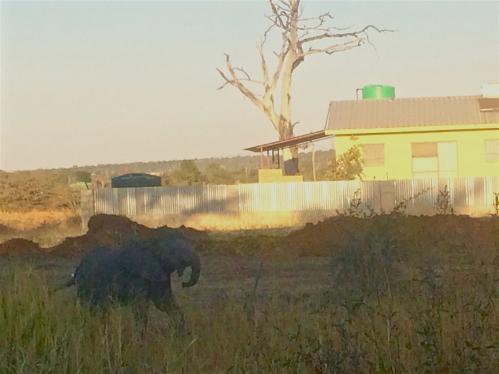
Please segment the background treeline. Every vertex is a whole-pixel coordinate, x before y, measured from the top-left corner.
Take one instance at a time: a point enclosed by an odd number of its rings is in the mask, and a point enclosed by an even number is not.
[[[105,164],[80,168],[96,175],[109,177],[129,173],[153,173],[162,176],[164,185],[181,184],[201,184],[206,183],[213,184],[256,183],[258,179],[258,170],[260,163],[260,155],[255,156],[240,156],[221,158],[210,158],[190,160],[157,161],[147,162],[141,162],[122,164]],[[320,180],[328,179],[328,172],[331,167],[332,151],[316,151],[315,157],[316,169],[316,178]],[[300,153],[300,172],[306,180],[313,180],[312,153]]]
[[[14,210],[19,211],[37,209],[43,210],[76,209],[79,203],[80,188],[91,188],[93,182],[99,180],[109,184],[113,176],[129,173],[153,173],[161,176],[163,185],[229,184],[240,183],[254,183],[258,181],[259,156],[236,156],[238,157],[166,161],[141,162],[122,164],[113,164],[55,169],[44,169],[27,171],[5,172],[0,170],[0,211]],[[327,180],[332,178],[331,151],[317,151],[315,155],[316,175],[316,180]],[[307,181],[313,180],[312,153],[301,153],[300,158],[300,172]]]

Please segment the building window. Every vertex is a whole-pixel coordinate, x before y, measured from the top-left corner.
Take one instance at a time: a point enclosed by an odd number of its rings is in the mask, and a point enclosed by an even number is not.
[[[457,144],[454,142],[426,142],[422,143],[412,143],[412,160],[413,176],[416,178],[424,178],[453,177],[457,176]]]
[[[495,139],[491,140],[485,140],[485,157],[486,161],[499,161],[499,139]]]
[[[362,155],[364,166],[368,167],[377,166],[384,166],[384,144],[365,144],[361,145]]]
[[[438,143],[436,142],[426,142],[422,143],[412,143],[412,157],[414,158],[425,157],[438,157]]]

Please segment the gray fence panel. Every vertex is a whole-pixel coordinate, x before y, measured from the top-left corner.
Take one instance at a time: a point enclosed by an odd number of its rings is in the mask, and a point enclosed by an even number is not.
[[[408,214],[435,214],[436,202],[440,192],[446,185],[450,194],[450,202],[457,213],[471,213],[475,211],[494,212],[494,193],[499,191],[499,177],[493,177],[472,177],[449,179],[421,179],[394,181],[355,181],[276,183],[228,185],[182,186],[100,189],[93,190],[93,203],[87,195],[84,202],[91,207],[95,214],[99,213],[124,215],[129,217],[144,216],[164,217],[169,216],[188,216],[207,213],[226,214],[280,212],[302,212],[333,213],[347,210],[353,198],[360,198],[364,206],[377,210],[390,211],[394,206],[405,204]]]

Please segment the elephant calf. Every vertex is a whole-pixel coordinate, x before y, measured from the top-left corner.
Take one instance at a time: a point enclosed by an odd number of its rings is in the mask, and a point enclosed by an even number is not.
[[[136,317],[142,321],[144,330],[147,325],[147,311],[150,300],[160,310],[169,314],[175,322],[177,328],[183,329],[184,325],[183,315],[175,303],[171,288],[170,274],[176,271],[181,277],[185,268],[190,267],[192,272],[189,280],[182,283],[182,287],[190,287],[196,284],[199,278],[201,268],[199,257],[185,240],[175,238],[134,241],[130,242],[119,249],[112,249],[104,247],[97,248],[84,257],[74,273],[71,281],[66,286],[76,286],[78,299],[92,308],[100,308],[105,310],[110,303],[133,304]]]

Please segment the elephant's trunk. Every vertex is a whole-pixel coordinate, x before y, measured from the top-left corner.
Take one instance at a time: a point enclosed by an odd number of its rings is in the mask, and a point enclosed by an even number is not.
[[[191,275],[190,279],[186,282],[183,282],[182,285],[184,287],[191,287],[195,285],[198,282],[200,274],[201,266],[200,260],[197,254],[194,254],[193,257],[192,261],[190,265],[191,269]]]

